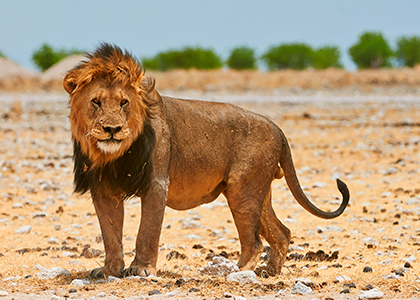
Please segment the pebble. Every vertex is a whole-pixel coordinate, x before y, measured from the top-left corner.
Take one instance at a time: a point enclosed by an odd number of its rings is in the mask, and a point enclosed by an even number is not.
[[[14,203],[12,206],[12,208],[17,209],[22,208],[25,206],[21,203]]]
[[[203,239],[198,235],[192,234],[186,236],[187,239],[199,240]]]
[[[106,293],[104,292],[102,292],[96,295],[95,296],[95,297],[100,298],[102,298],[106,296]]]
[[[74,279],[71,283],[71,285],[78,287],[81,287],[86,285],[90,285],[92,283],[87,279]]]
[[[417,259],[416,258],[414,255],[410,255],[409,257],[403,259],[402,261],[405,262],[411,263],[416,262]]]
[[[70,276],[71,274],[69,271],[60,267],[55,267],[48,269],[44,269],[40,271],[40,272],[36,274],[37,276],[38,277],[43,280],[51,279],[55,278],[59,276]]]
[[[373,269],[370,267],[365,267],[363,270],[364,273],[373,272]]]
[[[117,282],[121,281],[121,279],[117,277],[111,276],[109,276],[107,282],[110,283]]]
[[[29,234],[32,228],[32,226],[28,225],[24,226],[23,226],[16,230],[15,233],[18,234]]]
[[[200,228],[201,224],[202,223],[198,221],[191,218],[186,218],[188,219],[183,219],[182,222],[181,228],[184,229],[195,229]]]
[[[227,275],[235,272],[239,272],[239,269],[237,265],[229,260],[223,257],[219,256],[215,256],[211,259],[213,260],[207,264],[207,266],[199,268],[196,272],[200,275],[204,275],[219,276],[223,277],[227,276]]]
[[[51,236],[48,241],[48,243],[53,244],[59,244],[59,240],[56,238],[52,236]]]
[[[292,295],[293,294],[308,295],[313,293],[312,289],[301,282],[298,282],[294,284],[291,290]]]
[[[379,264],[382,265],[391,265],[392,263],[392,259],[388,259],[386,260],[380,261]]]
[[[358,296],[360,300],[361,299],[379,299],[383,298],[384,294],[383,292],[376,288],[374,288],[367,291],[360,291]]]
[[[158,290],[152,290],[148,292],[149,297],[150,296],[155,295],[159,295],[162,293]]]
[[[351,281],[350,277],[349,277],[345,275],[342,275],[338,276],[334,279],[337,280],[338,282]]]
[[[0,290],[0,296],[3,297],[7,296],[10,294],[6,291]]]
[[[249,271],[241,271],[232,273],[228,275],[227,274],[226,280],[229,282],[236,282],[242,285],[243,284],[253,283],[254,284],[260,284],[259,280],[257,279],[256,275],[253,271],[247,270]]]

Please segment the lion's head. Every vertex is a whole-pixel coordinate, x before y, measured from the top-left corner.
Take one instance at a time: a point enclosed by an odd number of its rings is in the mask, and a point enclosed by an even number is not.
[[[104,43],[93,53],[87,55],[87,60],[68,72],[64,79],[64,88],[70,95],[70,121],[73,138],[80,146],[83,154],[87,155],[93,165],[104,165],[124,155],[142,132],[146,121],[151,117],[153,102],[154,81],[144,77],[144,73],[138,61],[133,56],[117,47],[109,44]]]

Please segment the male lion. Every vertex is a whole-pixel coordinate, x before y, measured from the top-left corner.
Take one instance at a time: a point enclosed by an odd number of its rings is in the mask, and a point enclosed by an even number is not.
[[[344,197],[339,208],[333,212],[325,212],[314,206],[307,198],[300,187],[295,171],[288,143],[284,134],[274,123],[262,116],[229,104],[177,99],[160,96],[154,87],[154,80],[145,77],[139,62],[128,53],[113,45],[100,44],[94,53],[87,54],[87,60],[68,72],[64,79],[64,88],[70,95],[70,121],[74,146],[74,172],[75,192],[81,193],[90,192],[100,225],[106,254],[104,266],[91,271],[91,278],[101,278],[111,275],[116,276],[156,274],[159,239],[166,205],[176,210],[187,210],[215,200],[222,192],[226,197],[238,231],[241,247],[241,256],[237,265],[243,270],[253,270],[258,262],[263,247],[260,236],[264,237],[271,246],[269,260],[265,269],[271,275],[279,274],[285,260],[291,235],[289,230],[277,218],[271,203],[271,181],[284,176],[292,193],[300,205],[315,216],[327,219],[338,217],[345,209],[349,200],[349,191],[344,183],[337,179],[338,188]],[[141,197],[141,221],[136,243],[136,255],[129,268],[124,270],[122,235],[124,211],[124,200],[135,195]]]

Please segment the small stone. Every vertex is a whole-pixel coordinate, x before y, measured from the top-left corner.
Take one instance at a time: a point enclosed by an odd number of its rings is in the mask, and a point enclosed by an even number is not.
[[[201,224],[202,223],[198,221],[191,218],[186,218],[188,219],[183,219],[182,222],[181,228],[184,229],[193,229],[200,228]]]
[[[192,293],[197,292],[200,290],[196,288],[191,288],[189,291],[190,292],[194,292]]]
[[[349,289],[345,289],[341,291],[340,294],[346,294],[350,293],[350,290]]]
[[[386,259],[388,260],[384,260],[378,263],[381,265],[391,265],[392,263],[392,259]]]
[[[248,271],[241,271],[232,273],[228,275],[227,274],[226,280],[229,282],[236,282],[242,285],[243,284],[253,283],[254,284],[258,284],[260,283],[255,274],[254,271],[246,270]]]
[[[0,297],[4,297],[9,295],[10,294],[6,291],[0,290]]]
[[[77,291],[77,290],[73,288],[69,290],[69,293],[76,293]]]
[[[403,259],[402,261],[405,262],[412,263],[417,261],[415,260],[417,260],[415,256],[411,255],[408,257]]]
[[[247,300],[247,298],[241,296],[238,296],[234,297],[234,300]]]
[[[15,233],[18,234],[29,234],[32,228],[30,225],[25,225],[27,226],[23,226],[16,230]]]
[[[237,265],[229,260],[221,256],[215,256],[211,259],[213,260],[207,264],[207,266],[199,268],[197,271],[198,274],[203,275],[219,276],[224,277],[231,273],[238,272],[239,272],[239,269]]]
[[[162,293],[158,290],[152,290],[148,292],[149,297],[150,296],[155,295],[159,295]]]
[[[374,288],[367,291],[360,291],[358,296],[360,300],[361,299],[379,299],[383,298],[384,294],[383,292],[376,288]]]
[[[40,272],[36,274],[40,279],[44,280],[51,279],[55,278],[59,276],[70,276],[71,274],[69,271],[64,269],[60,267],[55,267],[48,269],[44,269]]]
[[[71,285],[78,287],[83,287],[81,286],[89,285],[91,282],[89,280],[85,279],[74,279],[71,283]]]
[[[199,236],[194,234],[191,234],[186,236],[187,239],[199,240],[203,239]]]
[[[219,238],[223,236],[223,233],[221,231],[217,230],[212,230],[211,235],[213,237],[217,237]]]
[[[226,293],[223,293],[223,297],[228,298],[232,298],[232,294],[228,292],[224,292]]]
[[[117,282],[121,281],[121,279],[113,276],[109,276],[108,278],[108,282],[110,283]]]
[[[306,295],[311,294],[313,293],[312,289],[301,282],[298,282],[294,284],[292,288],[291,293],[294,294]]]
[[[372,268],[367,266],[367,268],[366,266],[363,270],[364,273],[373,272],[373,269]]]
[[[59,240],[56,238],[52,236],[51,236],[49,240],[48,239],[48,243],[53,244],[59,244]]]
[[[339,282],[351,281],[350,277],[349,277],[345,275],[340,275],[342,276],[338,276],[334,279],[337,280]]]
[[[17,209],[23,208],[25,206],[21,203],[14,203],[12,206],[12,208]]]
[[[95,297],[100,298],[102,298],[106,296],[106,293],[104,292],[102,292],[96,295],[95,296]]]
[[[404,268],[411,268],[411,264],[408,262],[407,261],[404,265]]]

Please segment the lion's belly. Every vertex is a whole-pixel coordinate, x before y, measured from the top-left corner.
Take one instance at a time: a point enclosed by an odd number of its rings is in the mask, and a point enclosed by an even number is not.
[[[226,185],[224,181],[212,182],[195,181],[193,182],[190,181],[185,184],[184,182],[176,182],[171,181],[168,191],[167,202],[167,206],[173,209],[180,210],[185,210],[189,209],[194,208],[203,204],[211,202],[217,198],[224,189],[225,189]]]

